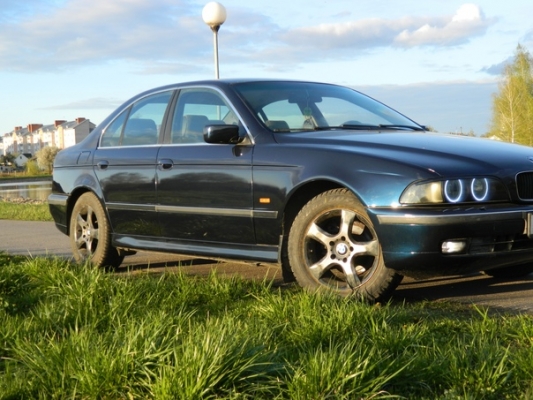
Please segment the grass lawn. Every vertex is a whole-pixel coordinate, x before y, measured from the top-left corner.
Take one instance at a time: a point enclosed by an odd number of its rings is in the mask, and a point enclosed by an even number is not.
[[[53,221],[52,217],[49,211],[48,203],[16,203],[4,200],[0,200],[0,219],[18,220],[35,221]]]
[[[36,201],[30,201],[22,203],[12,201],[8,199],[2,199],[0,196],[0,219],[2,219],[36,221],[51,221],[53,220],[49,212],[48,205],[47,203],[40,203]],[[29,176],[24,173],[14,173],[10,174],[0,174],[0,182],[19,181],[24,181],[40,179],[51,179],[50,175]]]
[[[52,176],[49,174],[45,174],[29,175],[24,172],[14,172],[12,173],[0,173],[0,181],[6,183],[10,181],[20,181],[45,180],[51,180]]]
[[[220,277],[214,274],[206,278],[193,277],[171,271],[165,273],[113,274],[87,266],[77,266],[55,259],[14,257],[0,252],[0,399],[30,398],[219,399],[375,399],[386,398],[429,399],[531,399],[533,395],[533,319],[526,315],[493,315],[477,308],[445,303],[371,306],[355,300],[311,294],[296,288],[273,288],[270,283]]]
[[[297,288],[273,288],[270,283],[211,275],[208,279],[189,276],[170,270],[163,274],[106,273],[93,267],[72,265],[65,260],[12,256],[0,252],[0,399],[50,398],[199,399],[370,399],[393,398],[422,399],[533,399],[533,317],[528,315],[492,314],[483,309],[448,303],[393,304],[373,306],[354,300],[311,294]],[[17,204],[0,200],[0,219],[52,221],[47,204]]]

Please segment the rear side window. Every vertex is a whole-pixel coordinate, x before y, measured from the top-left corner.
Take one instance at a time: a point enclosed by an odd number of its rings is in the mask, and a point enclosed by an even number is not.
[[[118,116],[106,129],[101,140],[101,147],[122,146],[131,146],[154,145],[158,143],[161,130],[166,111],[173,92],[169,91],[150,96],[138,101]]]
[[[121,136],[124,124],[129,111],[129,109],[125,112],[124,112],[111,123],[106,129],[102,137],[100,145],[102,147],[112,147],[120,145]]]

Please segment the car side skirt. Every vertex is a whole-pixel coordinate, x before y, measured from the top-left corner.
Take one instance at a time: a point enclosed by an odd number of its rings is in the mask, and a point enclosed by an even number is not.
[[[279,263],[279,246],[273,245],[250,245],[219,243],[203,243],[191,241],[173,241],[161,238],[139,237],[113,234],[113,246],[120,248],[142,250],[164,252],[187,255],[202,256],[214,258],[220,258],[235,259],[251,261],[260,261],[274,263]]]

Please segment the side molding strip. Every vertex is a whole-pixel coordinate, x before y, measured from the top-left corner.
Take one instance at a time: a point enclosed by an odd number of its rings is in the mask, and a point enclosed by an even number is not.
[[[106,207],[110,210],[118,210],[151,211],[165,213],[188,214],[237,217],[257,218],[270,219],[275,219],[279,216],[277,211],[242,209],[229,209],[223,208],[201,207],[166,206],[157,204],[147,205],[124,203],[106,203]]]

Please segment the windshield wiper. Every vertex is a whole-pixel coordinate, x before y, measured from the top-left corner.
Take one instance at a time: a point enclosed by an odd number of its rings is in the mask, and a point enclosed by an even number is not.
[[[363,130],[379,130],[381,127],[377,125],[352,124],[351,124],[341,124],[343,125],[335,126],[317,126],[311,129],[314,130],[329,130],[342,129]]]
[[[388,128],[393,129],[397,128],[404,129],[410,129],[416,131],[424,131],[426,130],[421,127],[409,125],[391,124],[380,124],[379,127],[384,128]]]
[[[344,129],[353,130],[369,130],[392,129],[408,129],[416,131],[424,131],[424,129],[420,127],[416,126],[409,125],[389,124],[370,125],[366,124],[343,124],[339,126],[317,126],[313,128],[309,129],[303,129],[306,130],[316,130],[314,131],[325,130]]]
[[[380,128],[381,127],[377,125],[361,124],[344,124],[339,127],[339,128],[346,129],[368,130],[379,130]]]

